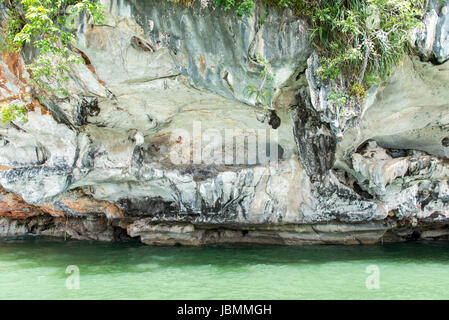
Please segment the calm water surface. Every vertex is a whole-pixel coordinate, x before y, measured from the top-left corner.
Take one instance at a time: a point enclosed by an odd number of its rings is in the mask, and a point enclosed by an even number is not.
[[[261,247],[254,246],[222,246],[197,248],[183,247],[152,247],[136,244],[111,244],[77,241],[66,241],[43,238],[0,240],[0,299],[413,299],[449,299],[449,242],[428,242],[374,246]],[[67,275],[66,270],[69,265],[78,266],[80,273],[80,290],[67,290],[66,285]],[[366,286],[367,268],[372,265],[378,266],[380,290],[369,290]]]

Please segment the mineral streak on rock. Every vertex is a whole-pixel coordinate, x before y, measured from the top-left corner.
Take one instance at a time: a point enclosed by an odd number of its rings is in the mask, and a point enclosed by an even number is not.
[[[291,245],[314,244],[365,244],[423,239],[449,239],[449,102],[449,28],[448,1],[430,1],[423,28],[414,32],[414,54],[406,57],[384,85],[371,88],[365,102],[348,104],[343,115],[329,100],[330,87],[316,78],[319,60],[309,43],[307,24],[289,12],[283,13],[272,8],[258,7],[255,16],[241,18],[198,1],[186,6],[169,1],[143,0],[103,0],[107,12],[104,26],[93,25],[86,17],[77,23],[75,52],[87,63],[71,66],[68,99],[50,95],[39,103],[26,80],[24,56],[3,54],[0,63],[0,99],[2,103],[26,102],[29,121],[9,123],[0,127],[0,236],[31,234],[103,241],[137,241],[157,245],[197,245],[219,243],[250,243]],[[259,131],[276,130],[279,160],[265,164],[224,162],[194,163],[190,152],[183,155],[190,160],[179,164],[171,161],[172,151],[186,150],[201,141],[200,157],[224,150],[225,130],[240,130],[236,138],[256,139]],[[247,86],[259,84],[260,66],[254,60],[257,53],[265,57],[276,75],[272,82],[275,110],[268,112],[257,107],[244,92]],[[232,154],[252,154],[247,142],[232,149]],[[260,12],[267,11],[269,17],[264,24],[256,23]],[[201,123],[200,133],[194,133],[194,122]],[[259,151],[269,148],[271,142],[257,147]]]

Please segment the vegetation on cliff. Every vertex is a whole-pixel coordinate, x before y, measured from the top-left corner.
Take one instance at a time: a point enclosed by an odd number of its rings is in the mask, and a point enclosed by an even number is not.
[[[74,21],[80,12],[85,12],[91,16],[97,24],[103,21],[102,7],[97,1],[81,0],[0,0],[1,4],[6,7],[6,21],[2,21],[1,51],[10,53],[20,52],[26,45],[38,50],[38,54],[28,66],[31,82],[40,88],[54,93],[68,95],[64,85],[68,78],[67,74],[70,63],[79,63],[84,61],[70,49],[75,40],[74,33]],[[1,109],[3,123],[25,117],[25,108],[16,104],[3,105]],[[57,85],[50,86],[49,82],[53,82]]]
[[[297,16],[307,20],[311,28],[311,42],[320,58],[320,66],[316,72],[322,81],[333,82],[338,79],[344,79],[345,85],[332,93],[332,97],[343,101],[349,96],[357,97],[360,101],[365,97],[367,88],[387,77],[408,50],[411,30],[419,26],[427,0],[260,0],[281,10],[292,10]],[[58,94],[68,94],[63,83],[67,81],[67,73],[70,63],[78,63],[84,61],[72,51],[72,45],[75,41],[74,32],[74,21],[80,12],[87,12],[97,24],[103,21],[102,8],[98,1],[80,0],[0,0],[1,4],[6,7],[7,20],[2,23],[1,50],[8,52],[19,52],[26,46],[35,48],[38,53],[34,59],[28,66],[31,81],[39,88]],[[239,17],[252,15],[256,6],[255,0],[211,0],[214,6],[233,11]],[[258,102],[269,109],[271,105],[271,92],[263,87],[271,78],[268,64],[261,60],[265,74],[261,75],[261,85],[247,87],[248,95],[255,97]],[[11,121],[25,114],[19,105],[2,106],[2,121]],[[172,0],[184,4],[193,3],[193,0]]]
[[[280,9],[290,9],[297,15],[307,20],[311,28],[311,41],[320,58],[321,65],[317,72],[323,81],[335,81],[340,75],[344,78],[350,91],[346,92],[361,99],[365,97],[367,88],[379,82],[389,76],[394,68],[407,52],[410,41],[410,32],[420,25],[422,16],[427,1],[423,0],[264,0],[262,1]],[[215,5],[222,7],[226,10],[234,10],[238,16],[251,16],[254,8],[254,0],[215,0]]]

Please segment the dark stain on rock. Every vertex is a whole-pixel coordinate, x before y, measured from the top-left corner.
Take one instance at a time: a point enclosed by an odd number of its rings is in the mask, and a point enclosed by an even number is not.
[[[98,99],[96,98],[90,98],[86,97],[82,99],[82,100],[76,107],[74,111],[74,119],[75,125],[79,126],[84,125],[88,123],[88,117],[94,117],[99,115],[100,111],[100,109],[98,105]]]
[[[118,200],[117,204],[123,211],[126,216],[136,217],[147,216],[155,216],[173,213],[179,212],[179,207],[175,203],[166,201],[159,197],[152,198],[148,197],[142,197],[144,198],[134,199],[125,198]]]
[[[441,142],[444,147],[449,147],[449,137],[444,137],[446,138],[443,138]]]
[[[363,198],[365,199],[372,200],[374,197],[366,191],[362,189],[358,183],[356,182],[354,182],[352,188],[353,186],[353,190]]]
[[[188,165],[180,168],[180,172],[183,174],[189,174],[193,176],[194,181],[198,182],[201,181],[216,177],[219,173],[220,172],[219,168],[216,167],[212,165]]]
[[[131,39],[131,44],[134,48],[138,49],[142,49],[145,51],[152,52],[156,52],[157,48],[148,42],[138,37],[134,36]]]
[[[335,159],[337,140],[335,135],[332,131],[327,123],[321,122],[318,112],[312,106],[307,88],[301,88],[298,93],[298,99],[299,105],[292,110],[293,128],[295,140],[297,144],[301,161],[309,177],[313,180],[322,180],[333,166]]]
[[[269,125],[271,125],[272,128],[276,130],[281,124],[281,120],[278,115],[277,115],[275,110],[271,110],[270,114]]]
[[[71,46],[71,50],[75,52],[76,53],[80,54],[86,66],[92,73],[96,79],[100,84],[105,85],[105,82],[100,79],[91,61],[87,55],[82,51],[75,47]]]
[[[120,227],[114,226],[113,229],[113,235],[114,241],[121,242],[133,242],[137,243],[140,242],[140,237],[132,237],[128,235],[126,229]]]

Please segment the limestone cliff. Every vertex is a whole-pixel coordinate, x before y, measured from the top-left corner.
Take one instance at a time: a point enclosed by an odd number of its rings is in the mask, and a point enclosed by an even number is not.
[[[414,32],[415,53],[407,57],[387,82],[371,89],[364,103],[348,107],[343,115],[329,102],[329,89],[315,79],[316,57],[310,45],[307,24],[287,11],[283,13],[259,4],[254,17],[240,18],[209,5],[207,1],[194,1],[190,7],[170,1],[144,0],[104,0],[107,11],[105,25],[95,25],[85,18],[77,21],[77,41],[75,51],[83,57],[85,64],[71,66],[68,97],[53,95],[39,98],[26,81],[25,61],[31,59],[32,51],[20,56],[3,53],[0,63],[0,98],[2,102],[27,101],[28,121],[11,123],[0,127],[0,236],[35,234],[106,241],[139,240],[148,244],[270,243],[277,244],[366,243],[449,237],[449,213],[449,25],[448,2],[432,1],[424,21],[425,27]],[[275,112],[265,112],[244,94],[245,86],[260,82],[260,66],[255,58],[258,53],[266,57],[276,74],[273,83]],[[270,149],[269,162],[256,155],[253,161],[234,161],[240,156],[251,156],[250,141],[259,141],[262,133],[270,134],[270,140],[257,144],[259,150]],[[223,152],[227,131],[234,131],[233,141],[246,136],[247,143],[234,145],[230,161],[208,157]],[[267,18],[263,24],[259,18],[266,10]],[[181,161],[173,161],[173,152],[180,155]]]

